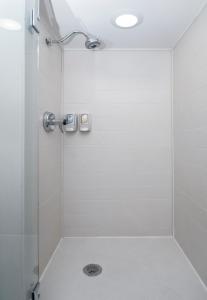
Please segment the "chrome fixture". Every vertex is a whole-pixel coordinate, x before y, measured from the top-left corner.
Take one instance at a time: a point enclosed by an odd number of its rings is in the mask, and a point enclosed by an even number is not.
[[[69,42],[70,42],[70,38],[76,35],[83,35],[86,39],[85,43],[85,47],[88,49],[95,49],[101,46],[101,42],[98,38],[94,38],[81,31],[75,31],[71,33],[66,35],[63,37],[57,40],[53,40],[49,38],[46,38],[45,40],[47,45],[50,46],[53,44],[65,44]]]
[[[38,282],[32,292],[31,298],[32,300],[36,300],[40,299],[40,283]]]
[[[40,32],[40,20],[39,9],[38,9],[37,13],[35,9],[32,9],[31,20],[31,27],[38,35]]]
[[[45,112],[43,116],[43,128],[44,128],[46,132],[50,132],[54,131],[57,125],[58,125],[62,133],[67,132],[76,132],[78,128],[78,116],[76,113],[72,113],[65,115],[65,117],[63,119],[59,120],[57,120],[55,114],[50,112]]]
[[[102,272],[102,267],[100,265],[96,264],[89,264],[87,265],[83,268],[83,270],[84,274],[90,277],[94,277],[100,275]]]
[[[65,132],[73,132],[77,131],[78,127],[78,117],[76,113],[72,113],[65,115],[65,116],[62,123],[62,131]]]
[[[50,112],[45,112],[43,116],[43,126],[46,132],[50,132],[55,130],[55,129],[58,124],[62,132],[62,123],[64,123],[60,120],[56,120],[56,118],[55,114],[54,114]]]

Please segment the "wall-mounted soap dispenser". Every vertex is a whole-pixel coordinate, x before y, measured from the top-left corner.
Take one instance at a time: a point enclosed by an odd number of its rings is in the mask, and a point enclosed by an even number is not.
[[[91,131],[91,115],[87,113],[83,113],[79,114],[79,128],[80,132],[87,132]]]

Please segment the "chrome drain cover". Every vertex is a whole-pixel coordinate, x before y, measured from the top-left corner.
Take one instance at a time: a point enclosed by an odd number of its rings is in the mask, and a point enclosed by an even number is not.
[[[100,265],[96,264],[90,264],[86,265],[83,269],[84,274],[85,274],[90,277],[98,276],[98,275],[102,273],[102,267]]]

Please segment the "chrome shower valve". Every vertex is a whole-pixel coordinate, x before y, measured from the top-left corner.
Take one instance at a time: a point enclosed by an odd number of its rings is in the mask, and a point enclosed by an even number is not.
[[[50,112],[45,112],[43,116],[43,126],[46,132],[53,132],[58,124],[62,132],[62,122],[61,120],[57,120],[55,114]]]

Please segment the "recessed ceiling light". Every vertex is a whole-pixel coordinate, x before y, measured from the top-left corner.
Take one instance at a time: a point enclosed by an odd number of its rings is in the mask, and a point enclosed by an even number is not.
[[[130,28],[136,26],[138,24],[138,20],[139,21],[137,16],[132,14],[123,14],[118,16],[117,16],[115,20],[115,22],[118,27],[125,28]]]
[[[0,28],[7,29],[5,30],[17,31],[21,29],[21,24],[18,22],[12,19],[10,19],[2,18],[4,19],[0,19]]]

